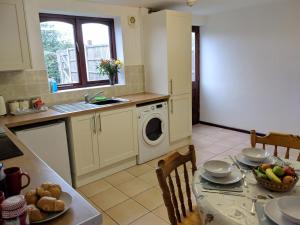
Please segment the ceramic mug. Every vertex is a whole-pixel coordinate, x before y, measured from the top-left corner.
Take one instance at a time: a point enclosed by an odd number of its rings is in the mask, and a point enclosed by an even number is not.
[[[8,195],[7,197],[15,195],[19,195],[22,189],[26,188],[30,183],[30,179],[29,175],[25,172],[24,172],[20,169],[22,168],[16,167],[5,168],[4,172],[6,176],[5,180],[6,182]],[[22,178],[24,175],[27,179],[27,183],[24,185],[22,185]]]
[[[2,210],[1,205],[4,200],[5,200],[5,196],[4,192],[0,191],[0,225],[4,224],[3,223],[2,214]]]

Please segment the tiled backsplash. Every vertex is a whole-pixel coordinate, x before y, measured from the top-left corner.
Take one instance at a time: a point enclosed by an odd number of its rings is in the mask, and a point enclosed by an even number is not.
[[[0,94],[4,97],[6,101],[17,99],[24,99],[34,97],[41,96],[47,105],[51,105],[59,103],[78,101],[83,100],[84,93],[93,94],[100,90],[104,90],[104,94],[109,97],[116,96],[126,95],[144,92],[144,67],[141,65],[135,65],[133,66],[125,66],[125,76],[126,84],[117,85],[113,86],[106,86],[94,87],[82,89],[76,89],[63,91],[56,93],[50,93],[48,83],[47,74],[45,70],[37,71],[29,71],[7,72],[0,72]]]

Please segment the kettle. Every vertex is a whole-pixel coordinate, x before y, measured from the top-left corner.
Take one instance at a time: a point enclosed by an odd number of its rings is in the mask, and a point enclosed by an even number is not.
[[[3,97],[4,96],[0,96],[0,116],[6,115],[7,114],[5,101]]]

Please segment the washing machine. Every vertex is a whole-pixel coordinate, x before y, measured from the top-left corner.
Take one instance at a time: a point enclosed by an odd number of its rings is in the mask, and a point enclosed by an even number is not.
[[[154,103],[137,107],[138,127],[138,141],[139,153],[137,159],[137,163],[140,164],[146,162],[163,155],[167,153],[169,149],[169,134],[168,111],[168,106],[167,102],[160,102],[158,103]]]

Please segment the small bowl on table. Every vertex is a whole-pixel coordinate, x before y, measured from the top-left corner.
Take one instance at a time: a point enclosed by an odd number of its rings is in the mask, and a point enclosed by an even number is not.
[[[212,160],[205,162],[203,165],[204,170],[211,176],[220,178],[228,176],[231,173],[232,169],[232,165],[229,163],[224,161],[218,160]]]
[[[266,150],[257,148],[244,148],[242,151],[242,155],[247,159],[254,162],[263,162],[266,158],[270,156],[270,152],[269,154]]]

